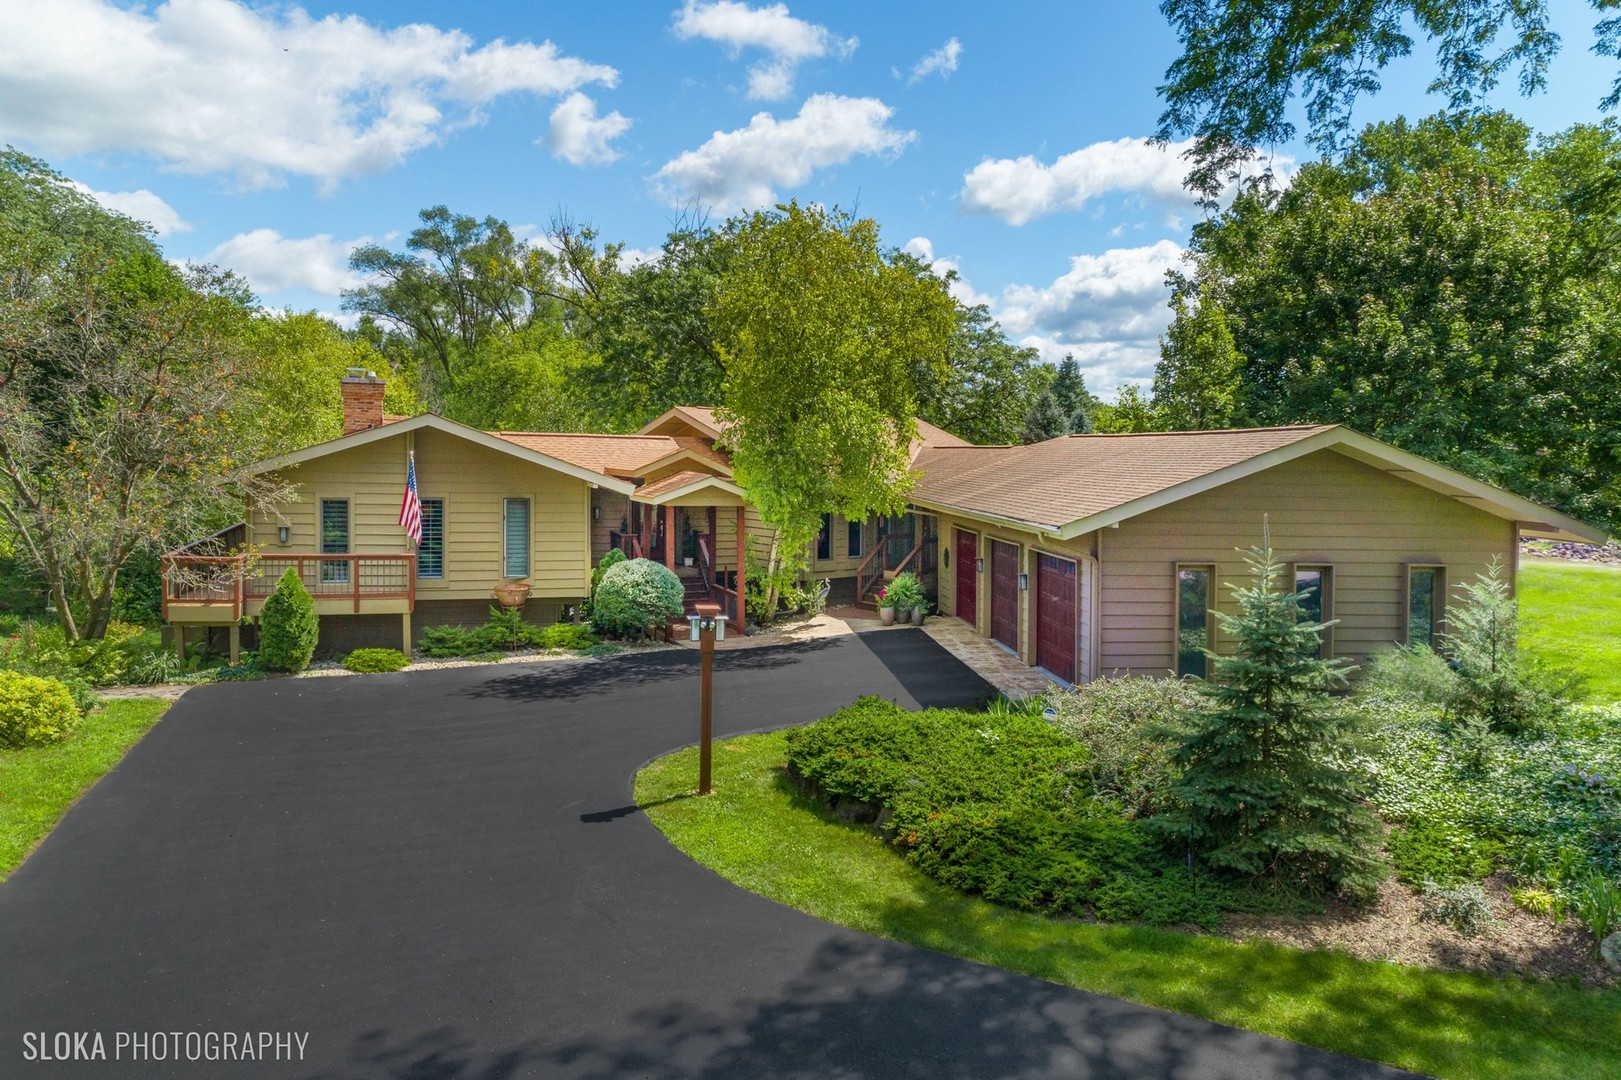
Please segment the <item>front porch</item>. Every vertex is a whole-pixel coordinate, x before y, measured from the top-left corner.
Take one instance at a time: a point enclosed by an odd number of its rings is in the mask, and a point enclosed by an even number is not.
[[[686,472],[644,486],[631,497],[628,530],[609,532],[609,546],[621,548],[629,558],[646,558],[662,563],[684,580],[686,613],[693,614],[698,603],[718,603],[735,627],[741,628],[746,622],[745,604],[748,515],[741,490],[723,478],[708,473]]]

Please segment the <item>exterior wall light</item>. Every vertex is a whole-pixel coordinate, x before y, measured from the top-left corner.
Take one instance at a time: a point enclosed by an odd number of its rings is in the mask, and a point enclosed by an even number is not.
[[[976,573],[984,573],[984,557],[979,557],[975,559],[975,569]]]
[[[1028,591],[1029,575],[1026,573],[1020,573],[1018,576],[1018,588],[1020,592]]]
[[[277,535],[279,544],[284,546],[290,543],[290,528],[286,525],[282,525],[278,527]]]
[[[942,563],[943,567],[949,569],[950,563],[951,550],[949,546],[942,546]]]

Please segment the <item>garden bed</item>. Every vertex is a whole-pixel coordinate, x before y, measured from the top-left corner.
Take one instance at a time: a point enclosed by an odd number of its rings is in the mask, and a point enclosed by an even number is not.
[[[1420,894],[1392,878],[1383,883],[1373,903],[1359,907],[1331,900],[1320,914],[1230,914],[1224,919],[1219,933],[1238,942],[1262,940],[1301,949],[1332,949],[1365,960],[1380,960],[1446,971],[1477,971],[1499,976],[1518,975],[1576,981],[1587,987],[1621,986],[1621,979],[1594,958],[1591,938],[1573,923],[1559,924],[1546,916],[1524,911],[1512,902],[1508,876],[1497,872],[1483,883],[1492,914],[1489,926],[1479,936],[1465,936],[1444,923],[1424,920]]]

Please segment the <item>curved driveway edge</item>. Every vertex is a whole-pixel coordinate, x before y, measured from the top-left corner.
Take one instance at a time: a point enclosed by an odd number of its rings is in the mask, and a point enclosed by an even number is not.
[[[741,890],[685,858],[630,803],[635,766],[694,739],[697,656],[660,651],[605,660],[202,687],[187,694],[0,889],[0,1076],[413,1078],[604,1077],[814,1078],[1167,1077],[1377,1077],[1397,1072],[1270,1038],[1073,990],[839,928]],[[718,655],[716,734],[806,722],[871,692],[913,705],[964,678],[921,632],[887,632],[885,650],[914,693],[856,636]],[[115,1032],[308,1032],[304,1058],[294,1062],[26,1062],[23,1032],[102,1032],[111,1056]]]

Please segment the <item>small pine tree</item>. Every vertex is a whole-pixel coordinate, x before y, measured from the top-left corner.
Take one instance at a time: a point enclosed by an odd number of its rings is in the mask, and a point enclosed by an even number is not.
[[[307,667],[313,655],[318,637],[319,623],[313,600],[305,588],[296,569],[290,567],[279,580],[274,590],[266,600],[260,616],[259,661],[265,668],[276,671],[297,672]]]
[[[1459,601],[1448,607],[1442,646],[1460,678],[1447,712],[1463,727],[1512,734],[1539,730],[1563,711],[1563,698],[1577,689],[1570,676],[1529,665],[1518,653],[1518,604],[1496,558],[1475,581],[1458,586]]]
[[[1209,708],[1186,715],[1175,735],[1173,758],[1182,775],[1173,789],[1183,809],[1152,820],[1172,840],[1190,839],[1208,866],[1316,895],[1335,888],[1351,896],[1368,896],[1380,878],[1377,821],[1366,807],[1367,778],[1348,763],[1355,750],[1355,716],[1329,693],[1345,681],[1351,665],[1320,657],[1322,633],[1329,624],[1302,620],[1303,594],[1278,590],[1283,566],[1269,547],[1251,549],[1247,557],[1252,584],[1231,587],[1240,614],[1216,614],[1221,629],[1235,640],[1235,655],[1211,653],[1213,680],[1200,686]]]
[[[1035,400],[1024,419],[1020,438],[1026,444],[1041,442],[1070,433],[1070,421],[1053,392],[1050,388]]]

